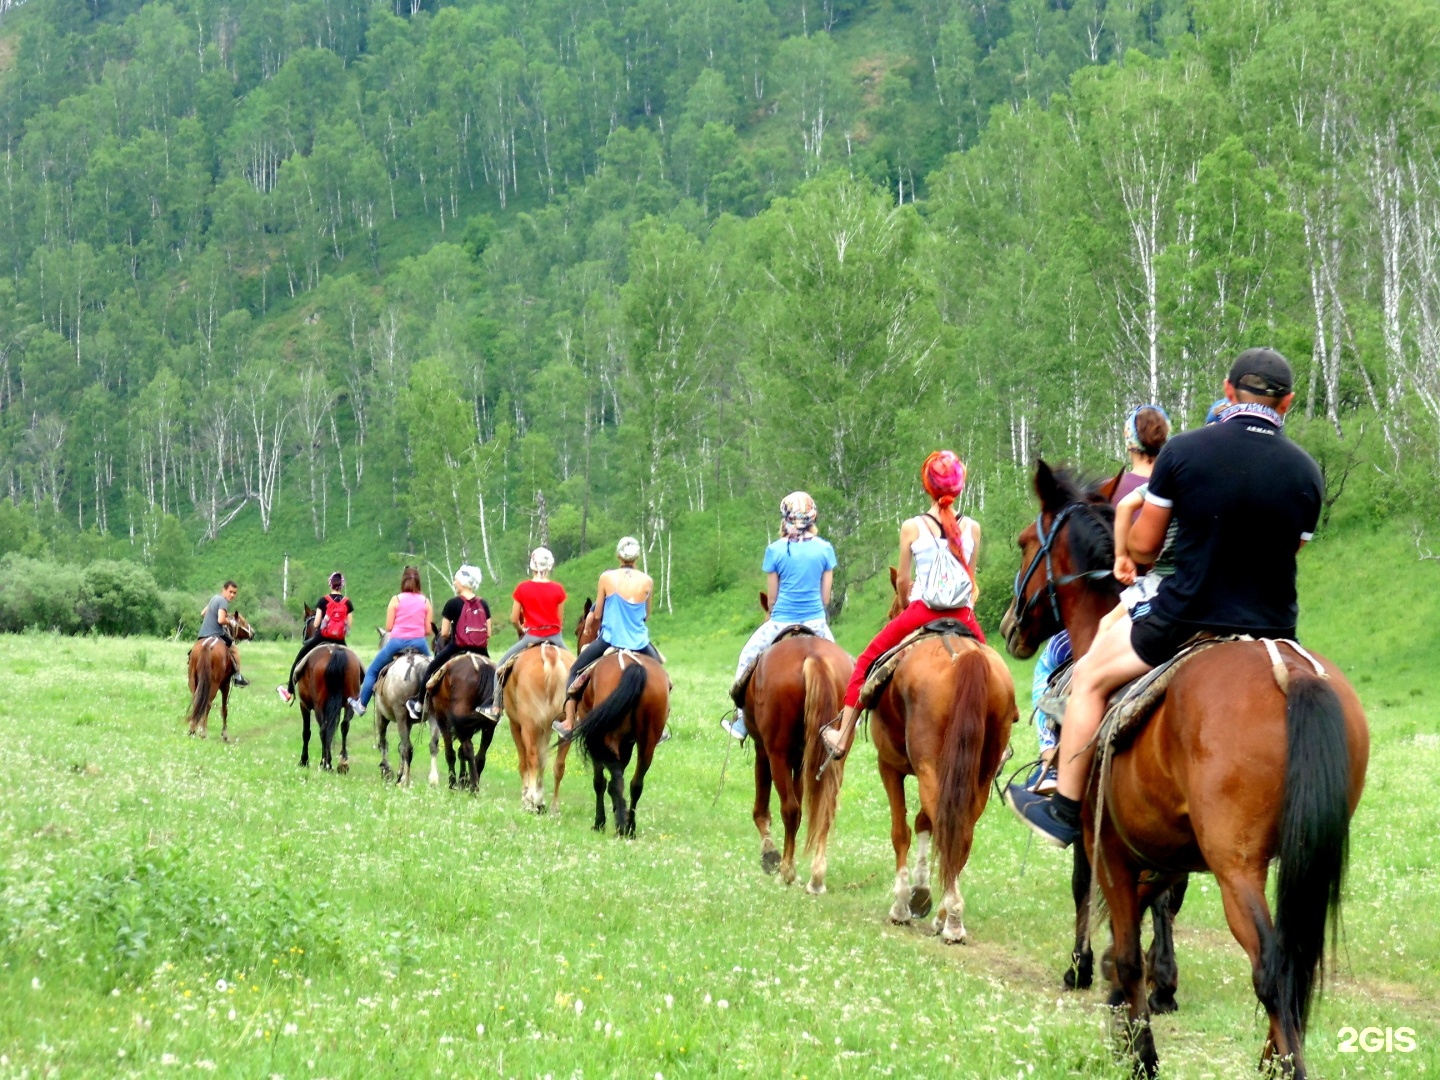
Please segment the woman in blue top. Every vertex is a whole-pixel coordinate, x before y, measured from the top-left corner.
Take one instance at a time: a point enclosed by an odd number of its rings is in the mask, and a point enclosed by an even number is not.
[[[620,566],[601,575],[597,584],[595,605],[586,621],[599,619],[599,636],[581,650],[570,672],[567,685],[584,669],[599,659],[608,648],[623,649],[645,654],[662,663],[663,658],[651,643],[647,624],[653,593],[653,579],[635,566],[640,556],[640,544],[634,537],[625,536],[618,542],[616,552]],[[576,699],[567,698],[564,721],[554,721],[553,728],[564,740],[570,737],[577,707]]]
[[[781,503],[782,526],[780,538],[767,546],[762,567],[768,578],[769,619],[752,634],[740,653],[736,675],[737,680],[782,631],[792,625],[804,625],[824,639],[833,641],[826,614],[837,560],[832,545],[819,537],[816,529],[817,507],[809,493],[798,491],[787,496]],[[748,735],[743,712],[737,707],[733,721],[723,720],[722,727],[733,737],[741,741]]]

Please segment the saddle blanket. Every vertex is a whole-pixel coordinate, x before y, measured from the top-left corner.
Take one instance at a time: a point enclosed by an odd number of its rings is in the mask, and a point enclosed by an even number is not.
[[[790,624],[781,629],[771,643],[754,658],[734,681],[729,692],[732,701],[737,709],[743,709],[746,691],[760,659],[777,643],[788,638],[808,636],[818,636],[814,630],[803,624]]]
[[[954,650],[947,639],[955,637],[975,638],[967,624],[953,619],[941,619],[929,623],[913,632],[893,648],[880,656],[870,668],[860,693],[860,707],[871,709],[879,696],[894,674],[905,654],[913,647],[923,641],[933,638],[944,639],[953,656]]]
[[[384,678],[394,664],[403,658],[409,656],[419,656],[424,658],[425,654],[416,649],[407,649],[398,653],[385,664],[377,674],[377,682]],[[317,651],[323,646],[317,646]]]
[[[551,642],[543,641],[536,641],[529,644],[522,650],[496,668],[497,693],[507,679],[515,664],[524,656],[536,648],[548,646],[552,648],[557,648]]]

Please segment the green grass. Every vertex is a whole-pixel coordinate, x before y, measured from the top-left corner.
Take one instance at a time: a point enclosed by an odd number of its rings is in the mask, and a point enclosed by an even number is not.
[[[731,637],[672,644],[676,738],[658,752],[632,843],[592,833],[589,777],[572,766],[559,814],[537,819],[520,812],[514,748],[502,729],[477,795],[381,786],[367,725],[354,732],[351,776],[297,770],[299,719],[268,693],[291,655],[288,643],[252,644],[244,653],[255,687],[234,699],[234,747],[184,737],[183,643],[20,636],[0,639],[0,779],[11,794],[0,808],[0,1074],[153,1075],[174,1064],[231,1075],[770,1076],[1115,1076],[1104,1038],[1102,992],[1066,996],[1056,989],[1069,944],[1068,859],[1031,846],[996,804],[984,816],[963,885],[972,945],[947,948],[923,932],[886,925],[892,867],[885,805],[867,744],[850,767],[830,855],[829,895],[815,899],[759,873],[747,752],[734,750],[717,800],[728,744],[716,726],[737,642]],[[1440,779],[1434,688],[1389,666],[1361,685],[1375,728],[1369,787],[1356,819],[1341,965],[1314,1017],[1308,1051],[1316,1075],[1411,1075],[1440,1068],[1440,848],[1426,796]],[[1178,926],[1181,1013],[1155,1022],[1167,1076],[1250,1076],[1263,1034],[1245,960],[1226,930],[1213,881],[1197,879]],[[1345,1025],[1415,1028],[1421,1049],[1406,1055],[1337,1055],[1336,1032]],[[1347,655],[1364,667],[1375,654],[1362,639]],[[1017,751],[1031,748],[1033,731],[1016,728]]]

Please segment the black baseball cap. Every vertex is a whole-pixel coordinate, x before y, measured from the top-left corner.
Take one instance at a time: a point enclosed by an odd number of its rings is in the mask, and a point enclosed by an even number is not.
[[[1235,389],[1267,397],[1283,397],[1293,390],[1293,372],[1291,366],[1284,356],[1277,351],[1267,348],[1252,348],[1241,353],[1230,369],[1228,380]]]

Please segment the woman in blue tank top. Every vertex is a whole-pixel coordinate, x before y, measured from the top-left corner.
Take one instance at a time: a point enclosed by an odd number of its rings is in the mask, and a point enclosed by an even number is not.
[[[648,619],[653,592],[653,580],[635,566],[640,556],[640,544],[635,538],[626,536],[619,541],[616,551],[620,566],[601,575],[597,584],[596,602],[589,619],[600,618],[599,637],[581,650],[570,672],[569,682],[611,648],[624,649],[645,654],[662,663],[664,659],[651,643],[648,628]],[[577,704],[574,698],[567,698],[564,721],[555,721],[553,728],[564,739],[568,739],[574,722]]]
[[[818,535],[816,524],[818,510],[812,497],[804,491],[796,491],[787,496],[781,503],[781,536],[766,548],[762,569],[767,575],[769,618],[752,635],[740,652],[736,673],[737,681],[785,628],[799,623],[827,640],[835,640],[828,626],[826,610],[837,560],[832,545]],[[748,735],[743,711],[737,707],[733,721],[724,720],[721,727],[734,738],[742,740]]]

